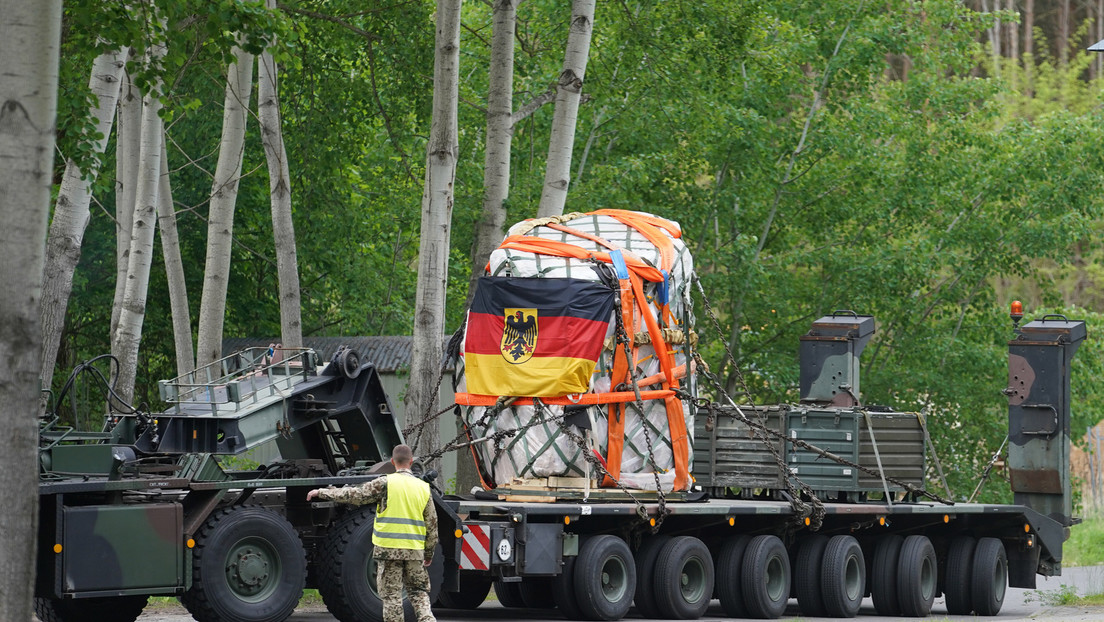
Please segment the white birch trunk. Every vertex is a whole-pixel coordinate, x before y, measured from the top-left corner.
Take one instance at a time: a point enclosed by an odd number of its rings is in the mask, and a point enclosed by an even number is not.
[[[39,315],[53,164],[62,6],[61,0],[0,0],[0,54],[3,76],[0,80],[0,223],[0,251],[5,274],[0,283],[0,356],[5,368],[0,375],[0,401],[5,407],[0,418],[5,437],[4,448],[0,455],[0,521],[0,573],[5,583],[0,592],[0,620],[31,620],[38,516],[38,432],[37,409],[41,363],[41,335]]]
[[[209,209],[207,252],[198,329],[197,366],[203,366],[220,358],[232,247],[234,214],[241,173],[246,126],[252,85],[253,56],[239,48],[233,50],[235,61],[229,66],[224,108],[222,135]]]
[[[563,214],[570,179],[570,171],[578,111],[584,79],[592,32],[595,0],[573,0],[571,24],[563,67],[559,80],[549,147],[544,185],[537,214],[538,218]]]
[[[514,40],[516,28],[516,0],[495,0],[493,7],[493,27],[486,117],[487,123],[482,214],[477,224],[472,249],[472,270],[468,291],[469,302],[491,252],[501,242],[506,219],[505,202],[508,198],[511,174],[511,147],[512,135]]]
[[[172,196],[167,157],[166,138],[163,133],[161,144],[160,179],[157,204],[157,221],[161,239],[169,292],[176,357],[177,375],[183,375],[195,369],[195,359],[192,338],[190,315],[184,269],[181,257],[175,210]]]
[[[142,96],[125,71],[118,103],[118,115],[116,131],[116,260],[116,284],[110,328],[110,339],[114,342],[125,286],[135,201],[139,161],[142,106]]]
[[[43,347],[41,377],[44,387],[50,387],[64,325],[67,305],[71,292],[74,273],[80,258],[83,238],[90,216],[89,208],[92,184],[99,173],[98,159],[93,166],[88,179],[84,179],[78,166],[71,158],[67,163],[55,206],[48,239],[43,284],[43,294],[40,314],[43,336]],[[101,156],[111,133],[120,89],[120,85],[128,49],[121,49],[99,55],[93,63],[88,87],[98,102],[89,111],[102,138],[92,144],[97,158]]]
[[[426,414],[437,410],[441,360],[443,351],[444,319],[451,220],[458,149],[457,111],[459,70],[459,40],[461,0],[438,0],[435,46],[434,85],[432,123],[427,150],[425,183],[422,201],[418,275],[410,378],[405,403],[407,426],[422,421]],[[406,439],[420,456],[434,452],[439,444],[439,423],[434,419],[419,429],[415,440]]]
[[[128,404],[133,399],[139,349],[143,327],[149,278],[152,262],[154,237],[157,220],[156,216],[161,179],[162,138],[164,134],[163,123],[160,117],[160,85],[156,85],[143,97],[138,174],[135,195],[135,207],[124,292],[118,323],[112,342],[112,349],[119,361],[115,392]],[[151,48],[150,55],[164,54],[161,48]]]
[[[279,288],[282,345],[289,347],[302,347],[302,336],[300,290],[297,268],[297,253],[291,201],[289,167],[283,138],[278,93],[278,68],[270,52],[264,52],[258,60],[258,116],[270,180],[270,195]],[[276,7],[276,0],[266,0],[266,7],[273,11]]]

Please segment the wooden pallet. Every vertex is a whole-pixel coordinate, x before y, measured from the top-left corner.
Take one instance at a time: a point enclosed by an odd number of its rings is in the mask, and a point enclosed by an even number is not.
[[[599,488],[595,480],[589,480],[589,487],[586,478],[576,477],[550,477],[546,478],[516,478],[507,484],[497,487],[494,491],[502,501],[515,502],[548,503],[559,501],[578,501],[631,502],[632,498],[624,491],[618,488]],[[658,502],[658,496],[655,491],[630,489],[628,492],[642,502]],[[685,499],[685,492],[674,492],[665,494],[665,499],[671,501],[680,501]]]

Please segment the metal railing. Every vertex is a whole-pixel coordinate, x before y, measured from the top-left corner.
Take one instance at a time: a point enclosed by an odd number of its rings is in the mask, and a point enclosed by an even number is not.
[[[253,347],[236,352],[181,376],[158,382],[162,401],[173,404],[176,412],[181,413],[185,406],[209,405],[211,414],[218,415],[220,408],[234,412],[272,396],[279,395],[313,375],[317,365],[315,352],[308,348]]]

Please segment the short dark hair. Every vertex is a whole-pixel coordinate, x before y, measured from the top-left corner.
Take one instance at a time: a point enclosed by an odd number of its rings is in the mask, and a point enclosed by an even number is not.
[[[411,448],[408,445],[400,444],[394,447],[391,458],[395,462],[396,466],[410,466],[413,461],[413,453]]]

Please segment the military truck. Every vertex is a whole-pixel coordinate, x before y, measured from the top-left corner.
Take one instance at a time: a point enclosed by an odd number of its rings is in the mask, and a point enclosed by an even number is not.
[[[1008,586],[1035,588],[1035,577],[1061,574],[1062,546],[1073,523],[1069,476],[1069,365],[1085,333],[1084,323],[1050,315],[1019,328],[1009,346],[1009,470],[1015,505],[953,503],[924,491],[928,439],[924,416],[859,404],[859,355],[874,329],[873,317],[839,312],[817,320],[801,342],[801,398],[799,404],[746,407],[699,402],[693,441],[695,488],[681,493],[600,487],[596,478],[534,486],[504,486],[463,495],[433,495],[440,519],[440,548],[431,571],[433,597],[441,608],[478,608],[493,588],[504,607],[557,608],[567,619],[618,620],[633,606],[643,618],[698,619],[715,598],[730,617],[778,618],[793,596],[805,616],[854,617],[869,593],[879,614],[924,617],[942,592],[951,614],[996,615]],[[42,425],[39,549],[35,612],[45,621],[132,622],[152,595],[178,596],[198,621],[278,622],[291,614],[305,586],[318,588],[328,608],[340,621],[382,620],[370,544],[374,509],[304,501],[311,487],[361,483],[386,472],[388,453],[403,438],[373,367],[346,348],[323,366],[311,350],[243,351],[159,387],[170,408],[162,413],[112,412],[103,433],[80,433],[49,419]],[[234,456],[270,440],[278,445],[283,459],[254,470],[230,471],[216,456]]]
[[[344,347],[325,365],[308,349],[254,348],[236,353],[179,378],[159,383],[161,398],[172,407],[161,413],[138,412],[116,403],[102,433],[79,432],[50,416],[41,424],[40,509],[35,611],[44,622],[88,621],[115,622],[135,620],[151,595],[177,596],[198,621],[280,621],[292,613],[306,585],[319,589],[331,611],[343,621],[380,619],[371,543],[373,508],[340,509],[329,503],[306,503],[305,492],[315,487],[361,483],[387,472],[389,453],[403,439],[374,366]],[[283,459],[254,470],[230,470],[215,457],[238,457],[254,446],[274,441]],[[457,518],[448,505],[439,505],[445,547],[453,546]],[[430,569],[435,591],[444,583],[445,555],[441,554]],[[435,472],[421,474],[432,481]]]

